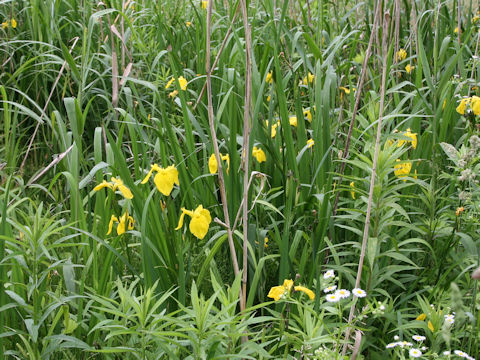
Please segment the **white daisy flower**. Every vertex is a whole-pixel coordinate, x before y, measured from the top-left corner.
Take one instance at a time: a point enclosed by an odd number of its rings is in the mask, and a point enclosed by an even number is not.
[[[424,345],[421,349],[422,351],[426,351],[428,348],[425,346]]]
[[[335,292],[335,293],[338,297],[342,299],[347,298],[351,295],[350,291],[346,289],[340,289]]]
[[[402,342],[398,342],[398,345],[403,348],[404,347],[409,347],[413,345],[412,343],[405,341],[400,341]]]
[[[327,302],[338,302],[340,299],[340,297],[335,293],[331,294],[328,294],[326,297]]]
[[[415,335],[411,337],[414,338],[412,339],[418,342],[424,341],[427,338],[424,336],[419,335]]]
[[[446,355],[451,355],[451,351],[447,350],[445,351],[443,351],[443,355],[448,356]]]
[[[334,278],[335,276],[334,270],[329,270],[325,272],[323,276],[324,279]]]
[[[332,285],[328,287],[323,290],[325,292],[323,293],[328,293],[333,291],[337,289],[337,286],[336,285]]]
[[[385,310],[385,306],[383,305],[381,305],[380,308],[380,310],[384,311]]]
[[[445,322],[450,325],[454,324],[455,320],[454,319],[454,315],[445,315]]]
[[[398,335],[395,335],[394,338],[394,340],[398,341],[400,338]]]
[[[393,342],[395,343],[390,343],[386,345],[386,347],[387,349],[396,347],[398,344],[399,343]]]
[[[454,350],[454,352],[457,356],[464,357],[464,358],[469,356],[468,355],[468,354],[460,350]]]
[[[366,297],[366,295],[367,295],[365,291],[359,288],[354,288],[352,291],[353,295],[360,298]]]
[[[409,355],[412,357],[417,358],[421,356],[422,356],[422,352],[418,349],[413,348],[409,350]]]

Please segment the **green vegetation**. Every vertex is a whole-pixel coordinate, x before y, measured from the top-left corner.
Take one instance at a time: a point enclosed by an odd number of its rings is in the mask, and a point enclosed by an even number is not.
[[[0,0],[0,359],[422,359],[480,358],[480,298],[474,272],[480,265],[480,136],[480,13],[477,1],[324,0],[206,0],[29,0]]]

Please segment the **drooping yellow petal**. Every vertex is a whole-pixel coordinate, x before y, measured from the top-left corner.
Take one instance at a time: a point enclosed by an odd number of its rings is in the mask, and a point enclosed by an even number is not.
[[[411,66],[410,64],[407,64],[405,68],[406,71],[409,75],[415,68],[415,66]]]
[[[175,79],[173,76],[167,83],[165,87],[165,89],[167,89],[172,85],[175,80]]]
[[[8,21],[4,21],[6,22],[2,22],[1,27],[2,25],[2,29],[4,29],[8,28],[9,24]]]
[[[397,62],[405,60],[407,56],[407,51],[402,48],[396,53],[395,57],[395,61]]]
[[[299,291],[303,292],[309,296],[310,300],[314,300],[315,299],[315,295],[313,291],[305,287],[301,286],[296,286],[294,287],[295,291]]]
[[[340,87],[339,88],[339,89],[344,91],[346,95],[350,94],[351,90],[348,88],[342,86]]]
[[[201,1],[201,5],[202,9],[206,9],[208,4],[208,1]]]
[[[307,142],[307,148],[310,148],[314,146],[314,140],[312,139],[308,139]]]
[[[433,332],[435,331],[433,330],[435,330],[433,325],[431,321],[430,322],[429,320],[427,325],[429,329]]]
[[[177,230],[178,230],[183,227],[184,218],[186,211],[184,208],[181,209],[182,211],[181,215],[179,219],[178,226],[174,229]]]
[[[306,117],[309,122],[312,122],[312,118],[313,119],[311,111],[308,109],[306,110],[304,110],[303,113],[304,117]]]
[[[420,314],[416,319],[416,320],[421,321],[425,320],[426,318],[426,314],[424,313]]]
[[[10,24],[11,22],[11,27],[15,29],[17,26],[17,22],[16,20],[12,18]]]
[[[210,216],[210,214],[208,217],[201,215],[199,216],[195,216],[191,219],[189,227],[191,233],[199,239],[203,239],[207,233],[209,228],[210,220],[209,222]]]
[[[153,172],[154,171],[158,171],[159,168],[157,164],[153,164],[152,166],[151,164],[151,168],[150,170],[146,176],[142,181],[141,184],[143,184],[147,183]]]
[[[208,164],[209,170],[211,174],[216,174],[218,169],[218,167],[216,159],[215,154],[212,154],[209,159]]]
[[[282,298],[286,291],[286,290],[284,286],[276,286],[271,288],[267,296],[267,297],[272,298],[276,301],[280,300],[281,296]]]
[[[108,231],[106,235],[110,235],[112,231],[113,225],[114,222],[118,222],[118,218],[116,216],[112,215],[110,220],[109,222]]]
[[[265,83],[270,83],[270,85],[273,81],[273,71],[269,71],[271,72],[267,73],[265,81],[267,82]]]
[[[457,106],[456,110],[459,114],[464,115],[465,113],[466,107],[469,102],[470,99],[469,98],[465,98],[461,100],[459,105]]]
[[[122,184],[118,186],[118,188],[124,197],[124,198],[129,199],[133,199],[133,195],[132,193],[128,187]]]
[[[94,187],[93,191],[98,191],[106,187],[111,188],[112,188],[112,185],[105,180],[103,180],[102,183],[101,183]]]

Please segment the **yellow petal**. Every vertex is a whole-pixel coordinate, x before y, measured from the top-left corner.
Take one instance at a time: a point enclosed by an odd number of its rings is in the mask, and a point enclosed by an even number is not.
[[[307,148],[310,148],[314,146],[314,140],[312,139],[308,139],[307,142]]]
[[[355,186],[355,182],[352,181],[350,184],[350,187],[353,189],[349,192],[351,192],[351,195],[352,199],[355,199],[355,190],[354,192]]]
[[[109,224],[108,231],[106,235],[110,235],[112,231],[113,225],[114,222],[118,222],[118,218],[113,215],[112,214]]]
[[[272,298],[276,301],[280,300],[281,297],[285,294],[286,290],[284,286],[276,286],[271,288],[267,296],[267,297]]]
[[[154,171],[158,171],[159,168],[157,164],[153,164],[152,166],[151,164],[151,168],[150,170],[142,181],[141,184],[143,184],[147,183],[153,172]]]
[[[289,117],[289,122],[291,126],[297,127],[297,117],[293,115]]]
[[[227,162],[227,167],[226,171],[227,175],[229,173],[230,159],[229,154],[228,154],[221,156],[221,158],[222,160]]]
[[[433,332],[435,331],[433,330],[435,330],[433,325],[431,321],[430,322],[429,320],[427,325],[429,329]]]
[[[284,286],[286,290],[290,291],[293,285],[293,280],[287,279],[285,279],[283,284],[283,288]]]
[[[267,161],[266,160],[266,156],[263,150],[259,148],[255,147],[253,147],[252,151],[252,155],[254,156],[259,163]]]
[[[416,319],[416,320],[421,321],[425,320],[426,318],[426,314],[424,313],[420,314]]]
[[[187,87],[188,81],[182,76],[180,76],[178,80],[180,85],[181,90],[185,91]]]
[[[134,217],[128,216],[128,230],[133,230],[134,228],[135,220],[132,218]]]
[[[199,205],[193,214],[192,219],[189,226],[190,232],[199,239],[203,239],[207,233],[211,222],[211,218],[209,210],[204,209],[202,205]]]
[[[177,230],[178,230],[183,226],[184,218],[186,211],[183,207],[182,210],[181,208],[182,212],[182,213],[179,219],[178,226],[174,229]]]
[[[469,101],[469,99],[465,98],[461,100],[459,105],[457,106],[456,110],[459,114],[464,115],[465,113],[466,107]]]
[[[11,26],[12,28],[16,28],[17,26],[17,21],[15,19],[11,19]]]
[[[201,7],[204,9],[206,9],[208,4],[208,1],[201,1]]]
[[[313,118],[310,110],[304,110],[303,113],[304,117],[306,117],[309,122],[313,122],[312,121]]]
[[[103,182],[94,187],[93,191],[98,191],[106,187],[111,188],[112,186],[111,184],[104,180],[103,181]]]
[[[2,29],[4,29],[8,28],[9,24],[8,26],[8,21],[4,21],[6,22],[2,22],[1,27],[2,25]]]
[[[124,198],[129,199],[133,199],[133,195],[129,188],[127,186],[123,185],[119,185],[118,188],[124,197]]]
[[[270,83],[270,85],[273,81],[273,71],[269,71],[271,72],[267,73],[265,81],[267,82],[265,83]]]
[[[209,159],[208,164],[209,170],[211,174],[216,174],[218,169],[217,163],[215,155],[216,154],[212,154]]]
[[[178,172],[176,168],[172,166],[170,166],[165,169],[159,168],[154,178],[154,182],[158,190],[165,196],[169,196],[172,190],[173,190],[174,184],[178,184]]]
[[[480,115],[480,97],[477,96],[473,96],[471,102],[471,108],[475,115]]]
[[[299,291],[303,292],[309,296],[310,300],[314,300],[315,299],[315,295],[314,292],[307,288],[302,286],[295,286],[295,291]]]
[[[175,80],[176,79],[172,77],[172,79],[170,79],[167,83],[165,87],[165,89],[167,89],[172,85]]]

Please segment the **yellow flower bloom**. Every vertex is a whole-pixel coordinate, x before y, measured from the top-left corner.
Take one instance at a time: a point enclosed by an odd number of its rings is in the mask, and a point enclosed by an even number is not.
[[[201,1],[201,5],[202,9],[206,9],[208,4],[208,1]]]
[[[403,162],[402,162],[394,166],[394,172],[396,176],[400,178],[408,176],[411,170],[412,166],[411,162],[407,161]],[[397,162],[400,162],[399,158],[398,160],[397,158]],[[406,181],[406,179],[403,180]]]
[[[157,173],[154,177],[154,182],[158,190],[165,196],[169,196],[175,184],[179,185],[178,170],[172,165],[166,168],[162,168],[156,164],[153,164],[149,172],[140,184],[146,184],[154,171]]]
[[[405,68],[406,71],[409,75],[415,68],[415,66],[411,66],[410,64],[407,64]]]
[[[280,125],[280,121],[276,121],[278,122],[272,124],[271,131],[271,138],[275,138],[277,131],[277,129]],[[266,125],[267,129],[269,125],[269,121],[267,120],[266,120]]]
[[[185,91],[187,87],[188,81],[182,76],[181,75],[178,79],[180,86],[181,90]],[[175,79],[173,76],[167,83],[165,87],[165,89],[167,89],[172,85],[175,80]]]
[[[252,152],[252,154],[256,159],[259,163],[265,162],[266,160],[266,156],[264,152],[261,148],[253,147]]]
[[[2,29],[4,29],[8,28],[9,24],[9,21],[8,20],[4,22],[2,22],[1,27],[2,25]]]
[[[295,291],[299,291],[303,292],[309,296],[310,300],[314,300],[315,299],[315,295],[313,291],[305,287],[301,286],[296,286],[294,287]]]
[[[306,117],[309,122],[312,122],[313,119],[311,111],[308,109],[306,110],[304,110],[303,113],[304,117]]]
[[[268,95],[266,100],[268,101],[266,102],[270,102],[271,101],[271,97],[272,96]]]
[[[417,145],[417,135],[416,133],[412,133],[410,128],[408,128],[407,131],[402,134],[403,135],[412,139],[413,140],[400,140],[398,144],[398,148],[399,147],[403,146],[406,142],[411,142],[413,148],[416,149]]]
[[[297,127],[297,117],[295,115],[291,115],[290,117],[289,115],[289,122],[291,126]]]
[[[344,91],[346,95],[350,94],[351,90],[348,88],[342,86],[340,87],[339,88],[339,89]]]
[[[268,82],[270,85],[273,81],[273,71],[269,71],[271,72],[267,73],[265,80],[267,84]]]
[[[430,322],[429,320],[427,325],[429,329],[433,332],[435,331],[434,327],[431,321]]]
[[[471,105],[470,103],[471,108],[475,115],[480,115],[480,97],[476,96],[472,96],[471,101]]]
[[[168,97],[173,98],[175,98],[178,94],[178,90],[173,90],[175,91],[170,92],[168,96]]]
[[[402,48],[396,53],[395,57],[395,61],[397,62],[405,60],[407,56],[407,51]]]
[[[268,244],[269,240],[268,237],[265,237],[264,240],[264,247],[267,248],[268,248]]]
[[[14,30],[17,26],[17,22],[16,20],[12,18],[10,23],[12,28],[14,28]]]
[[[424,313],[420,314],[416,319],[416,320],[421,321],[425,320],[426,318],[426,314]]]
[[[459,102],[461,103],[457,106],[456,110],[459,114],[464,115],[465,113],[466,107],[470,102],[470,98],[464,98]]]
[[[211,174],[216,174],[218,169],[218,165],[216,159],[215,154],[212,154],[209,159],[208,166],[209,166],[209,170]],[[227,175],[229,171],[230,159],[229,154],[223,155],[220,152],[220,156],[221,160],[226,161],[227,161],[227,171],[226,169]]]
[[[314,140],[312,139],[308,139],[307,142],[307,148],[312,148],[314,145]]]
[[[355,182],[351,181],[353,182],[350,182],[351,191],[350,191],[352,199],[355,199],[355,193],[356,195],[354,188],[355,190]]]
[[[445,98],[442,104],[442,112],[445,108],[447,103],[447,101]]]
[[[477,15],[472,18],[472,23],[476,24],[479,19],[480,21],[480,16]]]
[[[108,188],[112,190],[114,193],[118,189],[126,199],[132,199],[133,195],[128,187],[123,184],[123,181],[119,178],[111,177],[111,181],[109,182],[103,180],[103,182],[99,184],[92,190],[97,191],[98,191],[104,188]]]
[[[457,218],[461,213],[463,213],[465,209],[464,209],[463,205],[462,207],[458,207],[456,210],[456,214]]]
[[[209,210],[205,209],[200,205],[193,211],[187,210],[184,208],[181,209],[182,211],[177,228],[174,230],[179,230],[183,226],[184,216],[187,215],[192,218],[190,222],[189,227],[190,232],[200,240],[204,238],[208,231],[211,222],[211,218]]]
[[[127,211],[119,218],[115,217],[117,216],[112,215],[109,223],[108,231],[106,235],[110,235],[112,231],[113,225],[114,222],[118,223],[117,229],[117,233],[118,235],[122,235],[126,231],[126,227],[128,230],[133,230],[135,221],[134,221],[133,217],[129,216]]]
[[[455,27],[454,32],[454,33],[458,33],[458,27]]]
[[[314,75],[309,72],[308,75],[303,78],[303,83],[304,85],[313,84],[315,77],[315,75]]]
[[[282,298],[290,292],[293,285],[293,280],[284,280],[284,281],[283,285],[272,287],[269,292],[267,296],[267,297],[272,298],[276,301],[280,300]]]
[[[186,27],[190,27],[192,23],[189,21],[186,22]]]

